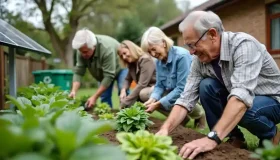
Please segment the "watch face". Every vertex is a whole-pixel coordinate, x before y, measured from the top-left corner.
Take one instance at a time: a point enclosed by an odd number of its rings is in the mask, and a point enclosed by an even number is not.
[[[208,133],[208,137],[213,137],[215,134],[216,133],[212,131]]]

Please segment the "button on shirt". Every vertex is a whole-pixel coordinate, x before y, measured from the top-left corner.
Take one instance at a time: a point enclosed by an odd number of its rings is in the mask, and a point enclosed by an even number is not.
[[[259,95],[280,94],[280,72],[276,63],[272,57],[267,51],[265,46],[259,42],[253,37],[245,33],[223,32],[221,39],[220,60],[221,72],[222,78],[225,86],[230,93],[228,99],[232,96],[236,96],[240,100],[248,107],[252,107],[253,102],[255,95]],[[198,88],[201,80],[207,77],[218,78],[214,71],[213,67],[210,62],[209,64],[201,63],[197,57],[195,56],[192,63],[192,68],[189,76],[188,77],[188,83],[180,97],[175,104],[177,104],[186,107],[187,110],[192,111],[192,110],[199,98]],[[280,96],[271,96],[279,102],[280,102]]]
[[[159,100],[163,107],[167,110],[171,110],[171,108],[174,104],[176,100],[180,95],[183,91],[186,83],[186,79],[189,73],[190,68],[192,60],[192,57],[187,50],[181,47],[174,46],[172,47],[171,47],[168,53],[168,57],[166,63],[163,62],[159,60],[156,60],[156,84],[152,94],[151,93],[151,98],[153,98],[157,100]],[[170,92],[165,96],[161,97],[165,92]]]

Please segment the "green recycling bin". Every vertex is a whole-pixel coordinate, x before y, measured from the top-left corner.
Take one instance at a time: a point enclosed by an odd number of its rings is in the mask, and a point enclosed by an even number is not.
[[[38,71],[33,71],[32,74],[33,74],[35,79],[35,83],[43,82],[47,84],[53,84],[56,86],[61,86],[59,87],[63,90],[69,90],[71,89],[73,73],[71,70],[36,70]]]

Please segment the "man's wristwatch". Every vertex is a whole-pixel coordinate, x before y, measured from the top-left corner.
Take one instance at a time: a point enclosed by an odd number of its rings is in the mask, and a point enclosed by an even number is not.
[[[216,131],[212,131],[208,133],[207,137],[210,139],[215,141],[218,145],[222,142],[220,138],[218,136]]]

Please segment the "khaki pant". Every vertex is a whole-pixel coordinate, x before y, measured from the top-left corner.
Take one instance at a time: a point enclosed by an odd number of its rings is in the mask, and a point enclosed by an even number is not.
[[[147,87],[141,90],[139,94],[139,97],[142,102],[145,102],[149,100],[149,98],[153,91],[154,87],[154,86],[150,87]]]

